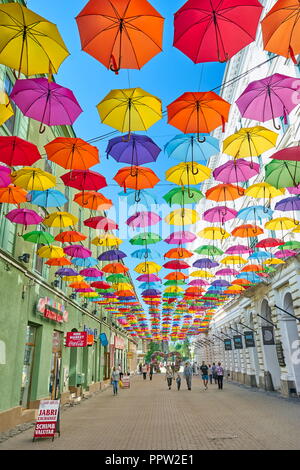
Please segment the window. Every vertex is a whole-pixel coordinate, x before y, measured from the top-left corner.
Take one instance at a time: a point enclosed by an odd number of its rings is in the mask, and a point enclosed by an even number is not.
[[[13,109],[14,113],[14,114],[10,119],[5,122],[5,126],[9,132],[9,133],[13,135],[14,133],[15,121],[16,117],[16,113],[17,109],[15,103],[11,101],[11,105]],[[4,89],[9,97],[13,88],[13,84],[9,76],[6,74],[4,82]]]
[[[14,251],[16,231],[17,225],[10,222],[5,216],[10,210],[8,204],[1,204],[0,211],[0,247],[12,255],[13,255]]]

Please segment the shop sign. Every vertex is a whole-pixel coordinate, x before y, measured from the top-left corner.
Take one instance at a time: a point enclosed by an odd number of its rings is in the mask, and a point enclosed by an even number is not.
[[[129,351],[127,354],[127,358],[130,359],[134,358],[133,357],[133,352]]]
[[[66,347],[83,347],[87,346],[88,338],[87,332],[67,332],[66,341]]]
[[[225,350],[232,350],[232,343],[230,339],[224,339],[224,342]]]
[[[63,323],[68,321],[68,313],[63,305],[59,303],[54,301],[48,297],[44,297],[46,298],[40,298],[37,305],[37,311],[44,317],[59,323]]]
[[[98,335],[98,331],[97,329],[93,329],[88,327],[85,325],[84,324],[83,331],[85,331],[89,334],[87,335],[92,335],[96,338]]]
[[[99,336],[100,341],[102,346],[104,346],[104,347],[108,345],[109,343],[107,337],[105,333],[101,333]]]
[[[87,346],[92,346],[94,343],[94,335],[92,334],[87,334]]]
[[[285,367],[286,366],[284,353],[282,343],[279,339],[277,342],[276,340],[276,351],[279,364],[281,367]]]
[[[245,343],[246,347],[255,347],[255,343],[254,334],[252,331],[245,331],[244,333]]]
[[[235,349],[243,349],[243,347],[242,336],[240,335],[235,335],[234,337],[233,335],[233,340]]]
[[[271,326],[262,326],[262,330],[263,342],[264,345],[273,345],[275,344],[274,335],[274,328]]]
[[[59,414],[60,400],[40,400],[39,410],[34,432],[34,439],[42,437],[53,438],[56,432],[59,432]]]
[[[124,339],[117,336],[115,336],[114,341],[114,347],[117,349],[124,349],[125,347],[125,343]]]

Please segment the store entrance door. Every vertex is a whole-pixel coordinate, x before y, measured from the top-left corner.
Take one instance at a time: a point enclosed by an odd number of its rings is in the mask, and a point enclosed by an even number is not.
[[[27,325],[26,330],[24,358],[23,363],[22,378],[22,382],[20,396],[20,405],[24,408],[28,408],[30,399],[30,392],[32,379],[32,375],[34,355],[36,338],[36,332],[37,328],[31,325]]]
[[[60,380],[61,368],[62,346],[62,333],[54,330],[52,340],[52,347],[51,368],[49,386],[49,391],[51,395],[52,400],[58,399],[60,394]]]

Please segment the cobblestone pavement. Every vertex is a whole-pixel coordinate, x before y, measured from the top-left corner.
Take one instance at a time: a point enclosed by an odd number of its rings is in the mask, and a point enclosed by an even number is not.
[[[175,386],[169,391],[163,376],[155,375],[152,380],[144,381],[141,376],[134,377],[130,390],[120,390],[118,396],[113,396],[111,389],[97,395],[62,413],[61,426],[61,437],[54,440],[45,439],[32,442],[33,428],[15,436],[0,444],[0,450],[35,450],[51,450],[55,449],[84,450],[191,450],[200,449],[215,450],[262,449],[300,449],[300,402],[287,400],[225,382],[223,390],[219,390],[213,383],[206,392],[199,377],[194,377],[192,391],[188,391],[183,379],[181,390],[177,391]]]

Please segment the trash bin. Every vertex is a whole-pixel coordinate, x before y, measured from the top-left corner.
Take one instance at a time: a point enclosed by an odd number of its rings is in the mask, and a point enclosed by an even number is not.
[[[264,374],[264,387],[266,391],[274,391],[274,388],[271,373],[269,371],[265,371]]]

